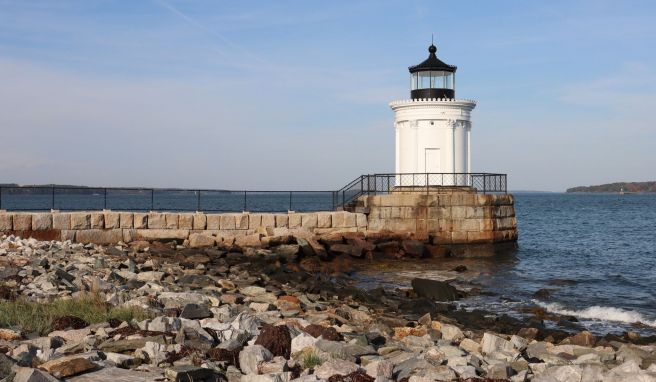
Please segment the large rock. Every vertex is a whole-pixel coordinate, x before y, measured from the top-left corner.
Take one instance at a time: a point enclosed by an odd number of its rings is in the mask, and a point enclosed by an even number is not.
[[[504,351],[513,352],[514,348],[513,344],[509,341],[490,333],[484,333],[481,343],[482,353],[485,354],[490,354],[499,351]]]
[[[465,337],[462,331],[456,326],[448,324],[441,324],[442,339],[454,342],[460,342]]]
[[[287,359],[290,357],[291,351],[291,341],[292,341],[289,329],[285,325],[275,326],[267,325],[262,328],[255,343],[257,345],[261,345],[269,350],[275,356],[281,356]]]
[[[175,366],[166,370],[164,374],[170,381],[179,382],[218,382],[224,379],[213,369],[205,368],[192,365],[181,365],[179,366]]]
[[[318,339],[306,333],[302,332],[291,340],[291,353],[294,354],[303,350],[308,347],[312,347],[317,343]]]
[[[66,379],[66,382],[146,382],[162,381],[162,373],[156,368],[152,368],[149,372],[123,369],[114,367],[106,367],[95,371],[89,372],[84,374],[72,377]]]
[[[58,378],[62,378],[78,374],[95,369],[98,366],[87,358],[78,355],[72,355],[51,360],[40,365],[39,368]]]
[[[41,370],[30,368],[18,368],[12,382],[57,382],[60,380]]]
[[[260,345],[252,345],[244,348],[239,354],[239,363],[242,373],[247,374],[258,374],[258,368],[260,363],[269,361],[273,358],[273,354],[269,350],[264,347]]]
[[[547,368],[539,377],[534,379],[534,381],[555,381],[560,382],[581,381],[582,375],[582,368],[577,365],[565,365],[561,366],[555,366]]]
[[[207,234],[199,233],[193,233],[189,235],[189,246],[192,248],[210,247],[214,246],[216,239],[212,236]]]
[[[458,298],[457,289],[445,282],[436,280],[416,278],[411,281],[412,288],[418,296],[427,298],[438,301],[453,301]]]
[[[3,379],[9,376],[12,371],[12,367],[14,363],[11,359],[4,354],[0,353],[0,379]]]
[[[82,243],[105,244],[115,244],[123,240],[123,233],[121,229],[112,229],[108,230],[100,229],[88,229],[86,230],[80,230],[76,232],[76,241]]]
[[[356,371],[359,370],[359,366],[352,362],[338,359],[334,359],[323,363],[314,370],[314,374],[320,379],[326,380],[330,377],[334,375],[347,375]]]

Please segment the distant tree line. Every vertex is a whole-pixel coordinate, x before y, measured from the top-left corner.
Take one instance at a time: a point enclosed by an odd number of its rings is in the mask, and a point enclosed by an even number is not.
[[[656,192],[656,181],[649,182],[621,182],[598,185],[590,186],[580,186],[566,189],[568,193],[573,192],[583,192],[614,193],[622,191],[627,192],[643,193],[650,192]]]

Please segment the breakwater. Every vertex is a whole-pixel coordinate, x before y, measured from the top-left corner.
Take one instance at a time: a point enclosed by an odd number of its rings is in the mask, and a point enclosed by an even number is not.
[[[467,246],[457,249],[462,256],[490,255],[490,244],[514,242],[517,236],[512,195],[484,195],[470,192],[423,194],[398,192],[393,194],[374,196],[361,196],[352,208],[354,212],[338,211],[271,213],[199,213],[94,211],[74,212],[0,212],[0,232],[45,240],[70,240],[74,242],[101,244],[129,243],[135,241],[177,241],[195,247],[256,243],[267,237],[290,235],[301,236],[318,236],[339,232],[359,233],[363,237],[382,238],[387,237],[401,237],[419,241],[425,245],[424,251],[430,252],[432,246]],[[485,253],[476,253],[483,248]]]

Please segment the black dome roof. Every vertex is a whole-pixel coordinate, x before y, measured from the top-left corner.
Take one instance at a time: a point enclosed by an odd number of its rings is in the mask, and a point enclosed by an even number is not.
[[[440,71],[455,72],[458,68],[455,66],[449,65],[438,59],[436,55],[437,48],[432,43],[428,49],[430,53],[428,58],[424,61],[417,65],[409,67],[410,74],[421,71],[430,71],[428,70]]]

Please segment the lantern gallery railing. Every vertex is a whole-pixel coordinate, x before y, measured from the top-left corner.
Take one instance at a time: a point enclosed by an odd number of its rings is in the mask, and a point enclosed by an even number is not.
[[[479,173],[394,173],[392,174],[384,174],[362,175],[337,192],[337,200],[335,204],[340,208],[347,205],[362,195],[386,194],[393,192],[444,192],[460,190],[464,188],[483,193],[507,193],[507,174]]]

